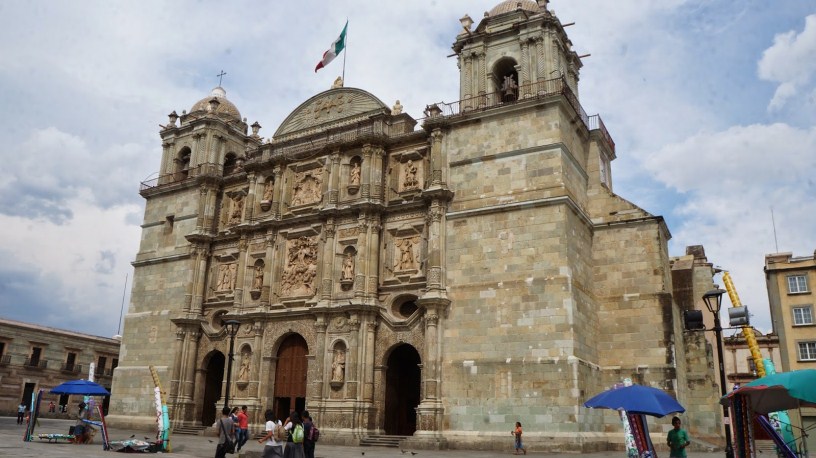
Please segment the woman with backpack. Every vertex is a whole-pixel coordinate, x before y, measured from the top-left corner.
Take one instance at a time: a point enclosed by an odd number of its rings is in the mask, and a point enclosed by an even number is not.
[[[282,458],[284,454],[284,442],[279,432],[277,435],[275,431],[279,428],[283,428],[279,421],[275,421],[273,410],[269,409],[265,411],[265,417],[266,423],[265,427],[266,431],[266,435],[257,442],[262,443],[267,442],[263,449],[262,458]]]
[[[284,427],[289,433],[286,446],[284,450],[284,458],[305,458],[303,443],[305,436],[305,431],[300,416],[297,412],[293,411],[287,421]]]

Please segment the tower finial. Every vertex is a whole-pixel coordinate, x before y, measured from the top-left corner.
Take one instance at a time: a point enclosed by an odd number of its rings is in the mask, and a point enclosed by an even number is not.
[[[219,88],[222,84],[222,79],[227,73],[222,70],[221,71],[218,75],[215,75],[219,77]]]

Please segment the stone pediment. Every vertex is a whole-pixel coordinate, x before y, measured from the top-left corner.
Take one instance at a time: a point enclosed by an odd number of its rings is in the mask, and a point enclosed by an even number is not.
[[[275,138],[302,131],[343,119],[357,117],[364,114],[375,114],[372,112],[388,112],[388,108],[381,101],[371,94],[363,90],[354,88],[334,88],[314,96],[295,109],[283,122],[274,134]]]

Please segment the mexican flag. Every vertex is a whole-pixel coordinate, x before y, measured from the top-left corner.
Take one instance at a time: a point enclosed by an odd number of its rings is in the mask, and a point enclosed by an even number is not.
[[[323,55],[322,59],[315,68],[315,72],[329,64],[345,48],[346,36],[348,21],[347,21],[339,37],[335,40],[327,51]]]

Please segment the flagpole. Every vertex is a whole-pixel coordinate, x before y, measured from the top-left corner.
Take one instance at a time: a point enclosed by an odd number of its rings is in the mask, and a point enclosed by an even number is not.
[[[347,21],[345,30],[346,32],[345,36],[345,40],[343,52],[344,54],[342,75],[341,78],[343,82],[344,87],[345,85],[345,75],[346,57],[348,45],[348,37],[347,28],[348,18]]]

